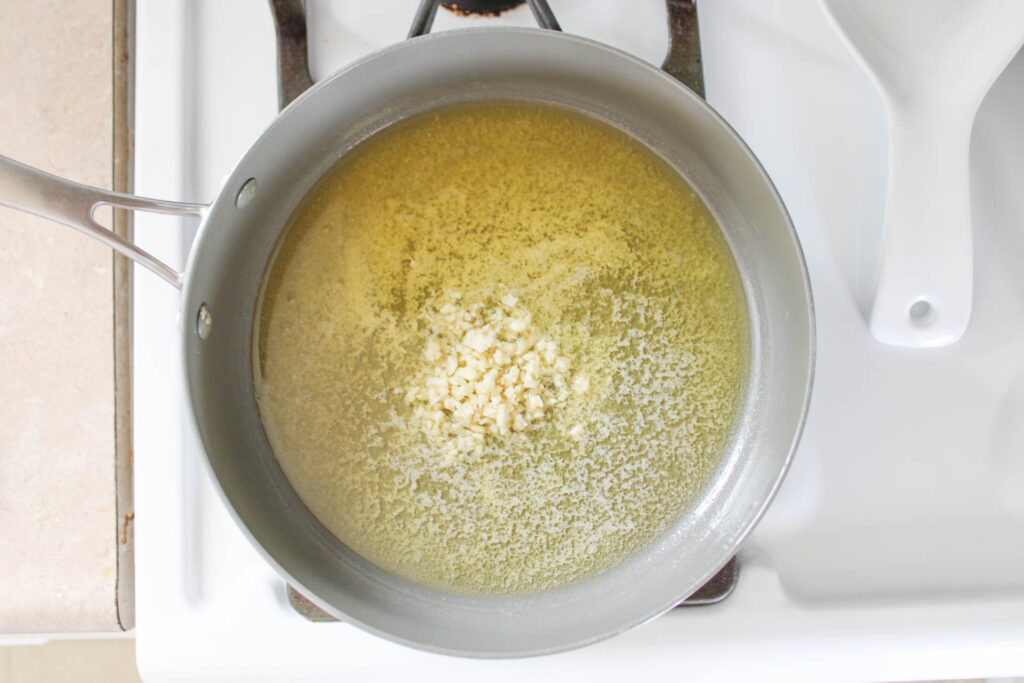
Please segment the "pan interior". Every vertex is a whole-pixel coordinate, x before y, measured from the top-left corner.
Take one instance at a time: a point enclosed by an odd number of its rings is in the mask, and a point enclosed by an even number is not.
[[[738,273],[713,218],[693,191],[667,163],[624,133],[574,111],[523,101],[486,101],[434,109],[380,131],[344,156],[310,192],[292,217],[267,278],[258,323],[254,381],[266,434],[288,480],[317,519],[349,548],[391,573],[440,590],[485,594],[508,594],[550,589],[595,574],[627,558],[670,527],[696,499],[721,459],[742,394],[747,367],[747,314]]]
[[[442,33],[392,47],[326,80],[292,104],[258,140],[231,174],[202,227],[191,255],[183,300],[183,320],[193,320],[205,303],[213,324],[203,339],[190,324],[183,327],[190,398],[211,475],[244,532],[283,575],[321,607],[372,632],[424,649],[477,656],[517,656],[562,650],[604,638],[659,614],[697,588],[728,560],[774,494],[798,438],[808,398],[813,354],[813,329],[809,290],[800,250],[787,215],[763,170],[735,134],[698,98],[660,71],[595,42],[523,28]],[[695,188],[722,227],[746,295],[750,345],[748,378],[739,416],[721,462],[689,513],[653,542],[611,570],[555,590],[502,596],[468,595],[428,588],[380,570],[343,545],[309,511],[283,477],[263,430],[252,384],[252,328],[263,278],[288,219],[308,191],[346,153],[377,130],[422,112],[453,103],[495,99],[529,100],[570,108],[609,122],[657,152]],[[255,177],[257,192],[241,209],[233,202],[239,187]]]

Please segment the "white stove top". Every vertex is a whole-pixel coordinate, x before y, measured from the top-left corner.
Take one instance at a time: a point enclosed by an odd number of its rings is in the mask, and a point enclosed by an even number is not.
[[[802,445],[778,497],[741,552],[742,573],[736,592],[721,605],[675,611],[620,637],[574,652],[528,660],[496,662],[454,659],[402,648],[343,624],[310,624],[289,607],[283,581],[257,555],[227,515],[200,465],[200,446],[187,421],[177,333],[178,293],[145,271],[136,270],[134,321],[138,666],[146,680],[384,680],[413,675],[425,680],[509,680],[523,676],[595,681],[660,676],[723,680],[881,680],[1024,675],[1024,192],[1024,52],[1016,57],[983,104],[974,131],[972,158],[976,274],[974,314],[964,340],[948,348],[916,350],[879,345],[865,325],[884,204],[887,135],[880,101],[827,22],[816,0],[720,0],[699,5],[708,99],[743,136],[770,173],[791,212],[808,258],[818,315],[819,352],[814,397]],[[222,178],[276,113],[275,56],[270,12],[264,3],[241,0],[210,2],[139,0],[137,23],[136,191],[143,195],[198,201],[212,199]],[[312,75],[317,79],[373,49],[405,37],[417,0],[309,0]],[[660,63],[668,43],[663,0],[550,0],[562,27]],[[141,246],[180,267],[195,227],[167,217],[136,216],[136,238]],[[473,22],[440,10],[434,30]],[[524,6],[500,21],[532,26]]]

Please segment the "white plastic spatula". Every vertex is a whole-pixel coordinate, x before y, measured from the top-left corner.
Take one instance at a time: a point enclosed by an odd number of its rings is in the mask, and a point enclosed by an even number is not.
[[[828,15],[873,80],[886,106],[890,133],[889,180],[878,274],[869,326],[874,337],[884,343],[915,347],[948,345],[958,340],[967,328],[972,306],[973,266],[969,180],[969,146],[973,120],[984,95],[1024,42],[1024,0],[821,0]]]

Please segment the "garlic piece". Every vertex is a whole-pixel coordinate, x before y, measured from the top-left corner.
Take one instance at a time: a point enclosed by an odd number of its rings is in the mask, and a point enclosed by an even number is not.
[[[480,453],[486,439],[523,431],[568,399],[570,381],[575,393],[583,393],[590,385],[583,377],[572,378],[570,359],[560,355],[557,342],[542,335],[532,321],[532,316],[515,295],[506,292],[490,309],[482,304],[465,305],[460,293],[451,293],[440,307],[427,309],[423,316],[430,335],[422,354],[424,365],[411,388],[396,390],[412,408],[425,433],[440,442],[443,466],[449,466],[462,461],[468,453]],[[574,427],[569,436],[577,439],[583,428]]]

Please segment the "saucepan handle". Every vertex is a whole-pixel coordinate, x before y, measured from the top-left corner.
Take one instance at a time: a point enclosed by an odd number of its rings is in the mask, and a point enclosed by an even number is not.
[[[132,210],[140,210],[185,216],[203,217],[208,208],[206,205],[165,201],[118,193],[72,182],[28,166],[0,154],[0,204],[58,222],[84,232],[150,270],[180,289],[184,276],[114,232],[103,227],[94,219],[94,212],[99,207],[107,205]]]
[[[439,4],[441,0],[421,0],[407,38],[412,38],[429,33]],[[541,28],[560,31],[560,27],[546,0],[526,0],[538,24]]]

